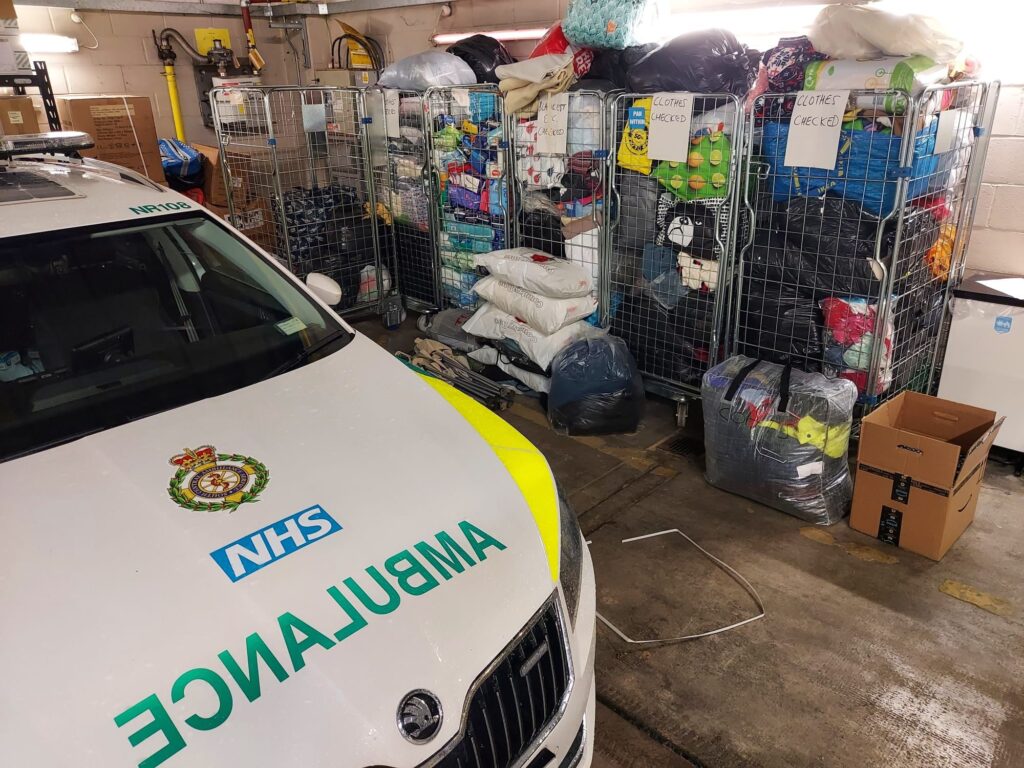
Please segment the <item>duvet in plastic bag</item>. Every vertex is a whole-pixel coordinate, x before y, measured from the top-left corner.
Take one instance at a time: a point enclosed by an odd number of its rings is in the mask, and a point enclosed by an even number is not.
[[[649,93],[667,91],[687,91],[697,93],[730,93],[741,98],[746,95],[757,76],[758,54],[740,43],[732,33],[721,29],[710,29],[680,35],[648,54],[631,68],[627,76],[629,90],[640,93]]]
[[[897,182],[901,175],[900,160],[903,137],[844,127],[840,134],[835,168],[831,170],[783,165],[790,127],[787,123],[770,120],[764,122],[762,150],[770,170],[773,200],[781,202],[795,196],[817,197],[829,192],[857,202],[868,212],[879,217],[888,215],[894,208]],[[914,137],[914,153],[908,186],[908,200],[924,195],[929,187],[943,184],[937,175],[939,156],[934,153],[937,126],[937,121]]]
[[[575,342],[556,355],[551,368],[551,384],[548,402],[548,418],[554,430],[574,436],[601,435],[635,432],[639,427],[644,408],[644,386],[634,360],[623,340],[615,337],[603,336]]]
[[[451,86],[477,84],[477,78],[471,67],[462,59],[450,53],[438,51],[425,51],[402,59],[386,67],[382,73],[378,82],[380,87],[411,91],[422,91],[435,86]]]
[[[738,355],[718,364],[704,375],[702,385],[707,481],[716,487],[756,501],[815,524],[830,525],[841,519],[848,511],[853,491],[847,456],[857,389],[845,379],[833,379]]]

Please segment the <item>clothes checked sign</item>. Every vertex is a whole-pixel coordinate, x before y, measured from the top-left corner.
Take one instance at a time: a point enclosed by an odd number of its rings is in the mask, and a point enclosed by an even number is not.
[[[784,163],[788,167],[804,167],[833,170],[836,166],[841,128],[849,97],[849,90],[828,91],[802,91],[797,94],[791,119]]]
[[[688,157],[693,105],[693,95],[688,93],[657,93],[652,96],[652,103],[648,134],[648,157],[653,160],[660,160],[686,162]]]

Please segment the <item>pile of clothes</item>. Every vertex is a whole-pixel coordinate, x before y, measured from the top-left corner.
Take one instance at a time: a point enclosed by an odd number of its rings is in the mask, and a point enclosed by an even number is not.
[[[720,260],[724,254],[730,214],[727,200],[731,185],[732,138],[738,119],[737,108],[718,99],[707,99],[707,109],[692,116],[687,162],[651,160],[647,152],[652,98],[635,98],[627,112],[616,152],[616,170],[619,195],[619,222],[613,242],[611,332],[626,339],[643,372],[685,384],[698,384],[718,344],[715,325]]]
[[[956,229],[947,219],[962,180],[963,152],[969,153],[974,140],[970,119],[957,120],[950,152],[936,153],[936,140],[941,112],[958,106],[954,90],[937,91],[909,123],[907,99],[919,97],[929,86],[970,77],[978,65],[961,54],[962,43],[933,20],[889,14],[870,7],[838,5],[823,8],[807,36],[784,38],[762,56],[757,81],[744,104],[758,125],[754,150],[768,172],[754,182],[755,216],[753,245],[744,258],[738,342],[743,353],[854,381],[863,400],[870,402],[891,387],[897,342],[904,357],[929,344],[937,332],[943,283],[948,279]],[[795,96],[798,90],[852,90],[843,119],[833,169],[786,166],[785,160]],[[892,279],[890,311],[883,320],[878,306],[885,298],[885,279]],[[895,212],[901,177],[906,179],[907,210]],[[901,167],[905,141],[913,142],[909,168]],[[896,222],[902,217],[899,250],[895,250]]]
[[[702,385],[707,482],[818,525],[837,523],[847,512],[853,495],[847,455],[857,390],[849,380],[833,379],[742,356],[731,357],[705,373]]]
[[[377,300],[380,290],[389,291],[391,287],[390,271],[385,266],[378,275],[374,240],[381,251],[383,264],[392,264],[390,218],[381,205],[372,217],[369,204],[361,200],[357,189],[334,182],[330,184],[293,188],[284,193],[281,205],[275,197],[272,201],[278,243],[288,242],[293,269],[301,276],[316,271],[337,280],[342,289],[341,309]]]

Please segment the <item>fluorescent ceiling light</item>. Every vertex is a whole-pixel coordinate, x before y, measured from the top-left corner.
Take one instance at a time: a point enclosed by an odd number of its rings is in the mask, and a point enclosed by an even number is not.
[[[34,54],[59,53],[69,53],[79,51],[79,44],[77,38],[61,35],[37,33],[21,33],[20,38],[22,46],[27,52]]]
[[[431,39],[435,45],[450,45],[475,35],[480,34],[488,36],[502,42],[532,40],[540,39],[549,30],[546,28],[534,28],[530,29],[509,29],[485,31],[475,31],[456,33],[443,33],[433,35]]]

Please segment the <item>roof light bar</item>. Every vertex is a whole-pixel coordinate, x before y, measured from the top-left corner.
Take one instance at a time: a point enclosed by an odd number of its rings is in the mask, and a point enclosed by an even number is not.
[[[43,153],[48,154],[72,154],[80,150],[92,148],[94,144],[92,137],[85,133],[76,131],[53,132],[0,137],[0,159],[8,159],[15,156]]]

